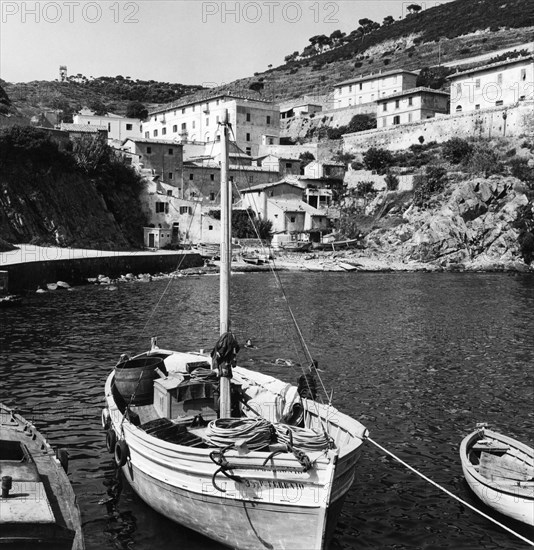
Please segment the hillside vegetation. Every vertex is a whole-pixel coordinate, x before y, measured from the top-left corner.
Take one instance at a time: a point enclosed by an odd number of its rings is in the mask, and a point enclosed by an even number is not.
[[[142,246],[143,228],[146,224],[139,198],[143,183],[140,177],[129,167],[120,162],[104,142],[82,141],[70,145],[69,150],[60,150],[57,144],[50,139],[45,132],[31,127],[14,127],[0,132],[0,235],[8,242],[110,249],[124,249]]]

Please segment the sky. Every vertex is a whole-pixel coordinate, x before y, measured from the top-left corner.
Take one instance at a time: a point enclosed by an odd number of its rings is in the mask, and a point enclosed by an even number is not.
[[[301,1],[272,0],[225,1],[183,0],[104,1],[64,0],[38,1],[0,0],[0,78],[9,82],[28,82],[34,80],[53,80],[59,77],[59,65],[66,65],[69,75],[80,73],[87,77],[123,75],[136,79],[206,85],[221,85],[283,63],[285,56],[306,46],[310,37],[319,34],[329,34],[338,29],[348,33],[357,28],[359,19],[367,18],[380,22],[390,14],[396,19],[405,16],[407,7],[414,1],[387,0]],[[416,2],[426,9],[452,0]]]

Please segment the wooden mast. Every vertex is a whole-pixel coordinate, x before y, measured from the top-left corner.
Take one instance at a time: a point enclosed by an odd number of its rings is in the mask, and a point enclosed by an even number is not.
[[[231,243],[231,231],[232,219],[231,215],[232,199],[232,193],[229,187],[228,174],[228,131],[228,112],[226,108],[223,112],[221,143],[221,222],[220,245],[220,335],[224,334],[230,330],[229,308],[230,304],[230,289]],[[231,375],[223,373],[220,378],[220,418],[229,418],[231,414],[230,385]],[[223,371],[230,371],[223,368]]]

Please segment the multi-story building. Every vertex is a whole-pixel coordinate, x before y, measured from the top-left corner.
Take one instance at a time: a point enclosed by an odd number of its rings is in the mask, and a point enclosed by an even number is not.
[[[120,143],[128,138],[136,138],[142,136],[141,129],[141,120],[134,118],[127,118],[111,113],[104,115],[97,115],[92,111],[88,109],[83,109],[73,117],[74,124],[94,126],[106,128],[108,133],[108,140]]]
[[[400,92],[381,98],[377,102],[377,127],[379,128],[419,121],[434,117],[438,114],[448,114],[449,110],[449,93],[424,87],[420,87]]]
[[[361,75],[337,84],[334,88],[334,108],[339,109],[361,104],[375,102],[380,98],[415,87],[417,78],[417,73],[405,70],[393,70],[395,71],[382,72],[374,74]]]
[[[451,83],[450,113],[453,114],[487,108],[511,105],[523,100],[534,98],[534,56],[530,55],[502,61],[456,73],[448,77]]]
[[[260,144],[270,144],[275,145],[279,143],[279,107],[265,100],[229,93],[221,93],[201,98],[195,98],[163,106],[149,113],[149,117],[142,125],[144,138],[161,139],[169,139],[186,142],[210,142],[220,140],[220,125],[226,109],[232,128],[230,138],[248,155],[257,156]]]
[[[126,158],[130,159],[130,164],[141,170],[149,170],[151,175],[158,175],[162,181],[178,188],[180,196],[182,196],[183,190],[182,180],[183,158],[183,148],[181,144],[168,140],[162,140],[142,138],[127,138],[122,144],[122,149],[125,153]]]

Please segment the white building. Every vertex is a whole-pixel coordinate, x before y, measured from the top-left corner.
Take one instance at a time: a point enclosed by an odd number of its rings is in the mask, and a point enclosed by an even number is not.
[[[377,101],[377,127],[379,128],[420,121],[434,117],[438,114],[448,114],[449,110],[449,93],[424,87],[420,87],[400,92],[382,98]]]
[[[74,124],[85,125],[89,125],[106,128],[108,133],[108,140],[118,142],[119,143],[128,138],[138,138],[142,136],[141,130],[142,124],[140,119],[123,117],[112,113],[104,115],[95,115],[94,112],[88,109],[83,109],[73,117]]]
[[[279,143],[279,107],[265,100],[229,93],[221,93],[203,98],[200,97],[166,105],[150,112],[148,119],[143,125],[143,136],[152,138],[175,139],[185,142],[197,141],[202,142],[219,141],[220,137],[219,123],[222,119],[224,110],[228,110],[229,120],[232,126],[230,140],[235,142],[248,155],[257,156],[260,144],[275,145]]]
[[[334,88],[334,109],[344,108],[356,105],[373,102],[384,96],[416,87],[417,73],[404,70],[393,70],[395,71],[382,72],[374,74],[361,75],[337,84]]]
[[[450,113],[454,114],[487,108],[512,105],[520,101],[534,98],[534,55],[520,57],[490,64],[480,67],[456,73],[448,77],[451,83],[451,90]]]

